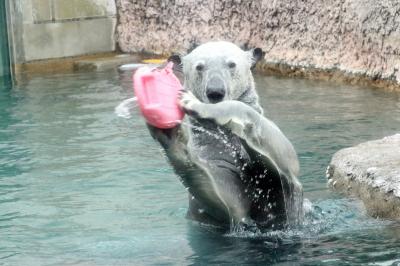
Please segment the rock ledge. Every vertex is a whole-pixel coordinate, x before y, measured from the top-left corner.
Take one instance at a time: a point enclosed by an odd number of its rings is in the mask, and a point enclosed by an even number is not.
[[[379,140],[369,141],[350,148],[343,149],[334,154],[327,171],[328,184],[335,189],[350,195],[359,197],[364,203],[369,214],[375,217],[394,219],[400,219],[400,134],[396,134]]]

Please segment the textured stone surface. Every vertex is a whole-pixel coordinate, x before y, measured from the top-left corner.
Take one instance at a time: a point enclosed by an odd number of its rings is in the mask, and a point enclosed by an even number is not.
[[[261,47],[266,53],[266,62],[273,64],[282,63],[291,66],[335,70],[351,74],[366,75],[373,79],[388,79],[400,85],[400,2],[396,0],[377,1],[373,0],[266,0],[247,1],[243,0],[220,1],[212,0],[199,1],[166,0],[116,0],[119,18],[118,33],[118,43],[123,52],[136,52],[145,51],[160,54],[186,50],[194,44],[219,39],[229,40],[241,45],[252,47]]]
[[[344,149],[337,152],[333,157],[327,171],[328,182],[333,188],[351,195],[354,195],[362,199],[368,211],[372,216],[379,217],[400,219],[400,134],[395,135],[378,140],[366,142],[354,147]]]

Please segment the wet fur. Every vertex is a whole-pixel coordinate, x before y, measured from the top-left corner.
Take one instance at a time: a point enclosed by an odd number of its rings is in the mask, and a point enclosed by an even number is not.
[[[175,171],[189,192],[189,206],[188,217],[198,221],[227,227],[242,226],[249,228],[281,228],[298,223],[302,216],[302,188],[297,179],[299,169],[297,156],[291,144],[274,123],[263,116],[263,110],[259,105],[251,70],[259,57],[260,50],[244,51],[238,50],[230,43],[219,42],[200,46],[180,61],[181,57],[171,58],[175,63],[175,72],[184,82],[185,92],[183,92],[180,104],[187,114],[183,124],[173,129],[163,130],[148,126],[153,137],[159,141]],[[221,74],[229,85],[229,94],[223,101],[215,104],[208,103],[203,93],[207,84],[207,75],[212,75],[218,68],[207,73],[198,73],[192,70],[198,62],[221,64],[220,68],[224,68],[225,60],[235,60],[239,67],[234,70],[227,70]],[[219,53],[213,55],[212,51],[204,52],[213,47],[227,53],[228,59],[219,59]]]

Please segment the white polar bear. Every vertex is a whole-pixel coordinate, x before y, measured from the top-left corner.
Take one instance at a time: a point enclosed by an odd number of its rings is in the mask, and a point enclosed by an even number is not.
[[[296,153],[290,142],[273,122],[263,116],[263,111],[259,103],[251,70],[264,53],[258,48],[248,51],[244,51],[232,43],[219,41],[203,44],[182,58],[178,56],[170,57],[182,72],[185,90],[182,94],[180,104],[187,114],[184,123],[172,129],[159,129],[148,125],[152,136],[160,142],[175,171],[189,192],[189,206],[188,217],[202,222],[225,226],[242,226],[248,228],[282,228],[297,224],[303,216],[302,206],[303,202],[302,187],[297,179],[299,165]]]

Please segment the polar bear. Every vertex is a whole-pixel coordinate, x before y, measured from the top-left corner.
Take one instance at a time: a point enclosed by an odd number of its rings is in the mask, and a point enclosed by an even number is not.
[[[263,110],[259,103],[251,69],[262,58],[263,52],[258,48],[246,51],[229,42],[219,41],[202,44],[184,57],[176,56],[170,57],[183,80],[184,89],[179,103],[187,115],[182,124],[172,129],[160,129],[148,125],[151,134],[162,145],[170,162],[189,194],[189,203],[188,218],[202,222],[230,228],[237,226],[245,228],[283,228],[298,224],[302,217],[303,194],[301,185],[298,180],[299,166],[297,155],[291,143],[272,121],[263,116]]]

